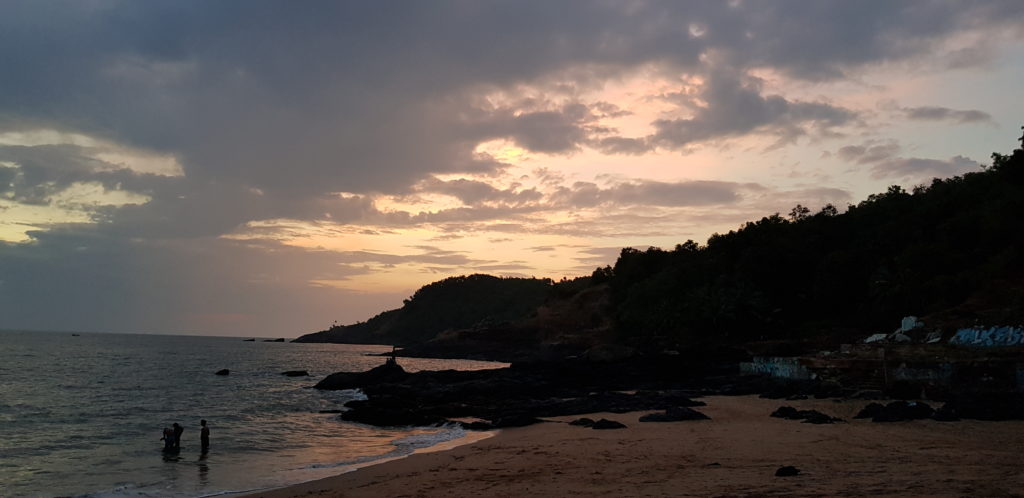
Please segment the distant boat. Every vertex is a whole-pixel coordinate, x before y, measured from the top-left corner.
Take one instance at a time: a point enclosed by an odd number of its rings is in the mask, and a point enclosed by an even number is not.
[[[76,333],[74,333],[70,334],[74,337],[77,337],[81,335],[77,333]]]
[[[243,342],[255,342],[255,338],[250,338],[248,339],[244,339]]]

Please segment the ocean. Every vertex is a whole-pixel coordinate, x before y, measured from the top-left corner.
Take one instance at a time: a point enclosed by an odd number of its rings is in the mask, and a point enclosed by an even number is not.
[[[332,475],[435,446],[457,444],[468,436],[458,427],[384,429],[341,421],[338,415],[320,411],[341,409],[346,401],[363,398],[359,391],[321,391],[311,388],[319,379],[338,371],[365,371],[384,362],[382,357],[367,355],[390,351],[390,346],[245,342],[240,338],[188,336],[0,331],[0,497],[71,496],[94,497],[198,497],[278,487]],[[400,358],[399,362],[407,371],[452,369],[473,370],[506,366],[498,363],[452,360]],[[176,421],[185,428],[179,454],[163,454],[162,430]],[[200,450],[200,418],[209,421],[211,448],[205,455]],[[307,370],[311,377],[287,377],[280,373],[289,370]],[[230,369],[230,376],[213,375],[220,369]]]

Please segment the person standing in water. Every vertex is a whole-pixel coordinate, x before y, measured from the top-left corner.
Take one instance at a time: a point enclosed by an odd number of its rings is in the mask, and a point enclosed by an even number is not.
[[[206,453],[209,449],[209,434],[210,432],[205,419],[201,419],[201,429],[200,433],[201,443],[201,452]]]
[[[177,423],[173,423],[174,443],[174,449],[180,449],[181,438],[184,428]]]
[[[169,427],[165,427],[163,430],[163,437],[160,439],[164,441],[164,451],[172,451],[174,447],[174,434],[173,430]]]

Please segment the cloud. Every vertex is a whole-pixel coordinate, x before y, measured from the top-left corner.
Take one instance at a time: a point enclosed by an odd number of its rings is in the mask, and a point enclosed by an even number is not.
[[[840,158],[847,161],[862,164],[878,162],[895,157],[901,151],[902,147],[896,142],[891,140],[883,142],[868,142],[858,145],[850,145],[842,147],[836,151],[836,155]]]
[[[952,176],[979,169],[981,164],[962,156],[958,155],[946,160],[919,158],[897,158],[884,161],[876,164],[871,168],[872,176],[876,178],[899,177],[921,179]]]
[[[911,107],[902,109],[908,119],[924,121],[951,121],[962,124],[971,123],[994,123],[993,118],[989,113],[978,110],[957,110],[944,107],[924,106],[926,107]]]
[[[602,187],[594,183],[586,182],[578,182],[569,187],[562,187],[552,194],[552,203],[577,208],[605,205],[627,206],[631,205],[652,206],[667,206],[671,207],[728,204],[739,201],[742,190],[759,187],[757,185],[718,181],[661,182],[649,180],[638,180],[613,184],[608,187]]]
[[[763,95],[760,80],[728,70],[714,70],[697,98],[705,105],[689,104],[694,109],[692,117],[680,119],[659,119],[652,124],[657,130],[649,139],[650,143],[670,149],[679,149],[698,142],[728,138],[755,133],[775,136],[780,143],[791,143],[801,136],[814,132],[820,135],[833,134],[835,128],[852,123],[858,118],[855,111],[823,102],[792,101],[778,95]]]
[[[56,219],[23,245],[0,244],[2,326],[74,327],[174,331],[204,329],[189,317],[241,316],[246,330],[306,329],[343,309],[383,309],[384,296],[367,297],[311,283],[344,280],[384,265],[419,264],[437,268],[517,266],[464,254],[416,248],[386,254],[369,251],[335,252],[293,248],[272,240],[309,229],[343,238],[427,226],[448,238],[469,230],[511,234],[515,240],[530,232],[584,237],[680,234],[694,229],[692,219],[738,222],[775,190],[739,182],[632,179],[598,184],[557,166],[537,163],[536,187],[453,179],[448,174],[507,179],[508,162],[476,151],[483,141],[505,140],[534,154],[564,156],[595,151],[624,156],[691,148],[756,135],[786,145],[805,137],[835,137],[871,117],[843,103],[793,96],[752,75],[766,71],[794,83],[838,81],[876,66],[931,56],[936,43],[1015,27],[1024,16],[1024,3],[1013,1],[962,4],[927,0],[904,2],[661,2],[525,1],[484,3],[322,3],[304,8],[273,1],[171,2],[104,1],[67,3],[9,2],[0,3],[0,61],[0,195],[5,203],[36,207],[64,204],[85,211],[87,221],[71,227]],[[624,133],[608,124],[636,118],[617,100],[587,95],[647,71],[666,81],[699,81],[697,92],[677,101],[639,132]],[[884,173],[953,171],[967,162],[906,159],[873,143],[845,154]],[[375,199],[405,195],[441,195],[461,203],[447,209],[381,211]],[[120,204],[65,203],[60,196],[83,185],[146,200]],[[925,118],[974,123],[988,120],[982,111],[936,108],[914,111]],[[999,44],[979,44],[940,63],[987,58]],[[66,138],[43,143],[26,139],[41,130]],[[545,213],[573,212],[550,222]],[[264,241],[228,239],[247,233]]]

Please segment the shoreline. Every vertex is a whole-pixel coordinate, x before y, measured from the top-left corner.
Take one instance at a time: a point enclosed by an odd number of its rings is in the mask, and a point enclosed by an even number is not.
[[[479,496],[692,496],[764,494],[794,496],[1010,496],[1024,492],[1024,475],[1017,471],[1024,463],[1024,421],[987,422],[972,420],[956,422],[919,421],[883,423],[852,419],[867,400],[770,400],[751,396],[702,398],[708,406],[695,408],[713,420],[640,424],[638,417],[648,412],[606,413],[548,418],[549,423],[504,430],[490,438],[366,466],[340,475],[274,489],[242,494],[247,498],[412,496],[423,497]],[[784,405],[817,410],[845,419],[844,423],[816,425],[768,417],[773,410]],[[616,420],[628,425],[624,430],[594,430],[565,423],[583,416]],[[795,477],[774,477],[775,470],[789,464],[802,470]]]

